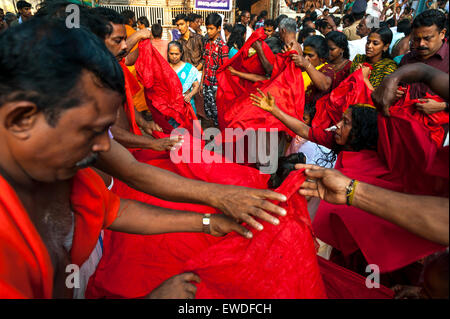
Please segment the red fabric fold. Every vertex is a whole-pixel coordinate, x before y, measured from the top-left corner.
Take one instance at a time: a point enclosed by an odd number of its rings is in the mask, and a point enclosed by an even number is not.
[[[164,281],[172,276],[188,270],[198,272],[203,281],[197,292],[197,298],[218,298],[225,295],[221,285],[224,277],[235,278],[228,282],[226,298],[317,298],[325,297],[315,254],[315,249],[305,200],[296,191],[305,178],[300,172],[295,172],[278,190],[290,198],[287,204],[283,204],[288,211],[288,216],[281,218],[281,224],[277,227],[264,223],[265,228],[263,232],[255,233],[255,237],[250,241],[232,233],[222,238],[217,238],[201,233],[180,233],[146,236],[130,235],[106,231],[104,242],[104,254],[96,271],[90,280],[86,294],[88,298],[112,297],[117,298],[132,298],[146,295]],[[149,164],[175,172],[183,176],[200,180],[260,188],[267,188],[268,175],[263,175],[255,169],[235,164],[189,164],[183,163],[175,164],[169,160],[160,160],[149,161]],[[168,208],[188,210],[203,213],[219,213],[215,209],[201,205],[167,202],[136,191],[117,181],[113,190],[121,196]],[[236,275],[240,270],[252,274],[245,283],[247,288],[243,287],[242,276]],[[251,263],[243,263],[242,256],[253,259]],[[280,259],[284,270],[280,270]],[[281,279],[273,280],[274,276]],[[225,260],[230,263],[224,265]]]
[[[251,93],[257,93],[255,88],[259,88],[265,93],[270,92],[275,99],[279,108],[288,114],[302,120],[305,99],[302,72],[291,60],[289,56],[291,52],[274,56],[264,41],[263,48],[269,60],[274,65],[271,79],[254,83],[232,75],[227,69],[229,65],[240,71],[249,73],[266,74],[256,53],[248,59],[248,50],[254,42],[265,38],[260,34],[252,34],[252,36],[232,59],[217,72],[218,88],[216,100],[218,112],[219,126],[222,131],[226,128],[257,129],[266,129],[275,128],[293,135],[293,133],[271,114],[253,105],[249,97]]]
[[[167,122],[171,117],[184,128],[192,128],[193,113],[189,104],[185,102],[182,92],[182,85],[175,71],[171,68],[169,64],[152,45],[150,40],[144,40],[139,43],[139,57],[135,64],[137,75],[140,81],[144,85],[145,91],[145,96],[147,104],[155,122],[162,128],[164,132],[169,134],[174,128]]]
[[[330,93],[317,100],[316,105],[316,112],[311,127],[325,129],[337,123],[342,119],[342,115],[350,105],[358,103],[369,104],[373,105],[371,97],[372,91],[368,88],[363,79],[362,70],[358,70],[354,72],[342,82]]]

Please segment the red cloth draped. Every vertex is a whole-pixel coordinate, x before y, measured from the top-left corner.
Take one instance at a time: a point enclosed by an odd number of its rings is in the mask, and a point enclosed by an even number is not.
[[[339,266],[330,261],[318,256],[318,262],[328,298],[331,299],[392,299],[394,296],[394,292],[390,289],[381,285],[377,288],[368,288],[366,285],[366,278],[345,268]]]
[[[256,233],[251,242],[233,233],[221,238],[217,238],[201,233],[177,233],[147,236],[132,235],[106,231],[104,241],[104,254],[96,271],[89,281],[86,297],[91,298],[113,297],[126,298],[140,297],[147,294],[168,278],[187,270],[198,272],[202,280],[197,292],[197,298],[218,298],[222,296],[228,298],[288,298],[325,297],[315,255],[314,245],[310,230],[310,223],[305,200],[296,191],[305,178],[297,171],[279,190],[290,198],[287,204],[282,204],[288,211],[288,216],[281,219],[281,224],[276,227],[263,223],[266,230]],[[255,169],[231,163],[216,164],[192,163],[188,164],[184,163],[175,164],[167,159],[158,159],[147,163],[169,170],[186,177],[206,181],[260,188],[267,188],[268,175],[264,175]],[[215,209],[201,205],[167,202],[134,190],[119,181],[115,181],[113,191],[122,197],[134,199],[162,207],[206,213],[219,213]],[[222,291],[221,284],[225,277],[234,279],[228,282],[227,292]],[[254,274],[245,280],[236,275],[240,271]],[[251,263],[243,263],[242,256],[253,259]],[[283,261],[283,269],[273,268],[280,263],[280,257]],[[217,259],[218,249],[222,257]],[[219,272],[212,270],[221,268]],[[216,266],[210,263],[216,261]],[[227,259],[230,263],[225,265]]]
[[[169,134],[174,129],[167,121],[172,118],[183,127],[192,128],[192,122],[195,118],[189,104],[185,102],[182,92],[182,85],[176,73],[169,64],[152,45],[150,40],[144,40],[139,43],[139,56],[135,64],[137,75],[141,83],[144,84],[146,101],[155,122],[162,128],[164,132]]]
[[[398,105],[390,109],[391,117],[384,117],[379,114],[378,127],[379,134],[378,147],[378,154],[373,151],[349,152],[341,152],[338,157],[336,168],[349,177],[391,190],[407,193],[448,197],[449,190],[448,181],[449,176],[448,163],[448,147],[438,147],[432,138],[433,132],[430,127],[435,127],[433,120],[416,112],[412,102],[402,105]],[[319,238],[339,250],[346,256],[360,248],[368,263],[377,264],[382,272],[389,272],[403,267],[432,253],[443,249],[444,247],[417,236],[387,221],[356,208],[343,205],[332,205],[321,201],[313,223],[314,229]]]
[[[130,132],[136,135],[143,135],[136,123],[135,116],[135,109],[133,101],[133,96],[139,92],[140,88],[139,84],[126,65],[125,65],[123,61],[119,63],[123,70],[125,81],[125,85],[126,101],[124,104],[124,111],[127,116],[130,127]]]
[[[44,243],[15,192],[5,180],[0,176],[0,294],[0,298],[51,298],[53,286],[53,267],[47,250]],[[95,247],[101,229],[109,226],[114,220],[117,214],[120,202],[119,198],[107,190],[101,178],[90,169],[79,170],[73,180],[71,202],[75,217],[75,224],[73,242],[71,253],[72,262],[81,266]]]
[[[216,100],[218,112],[219,127],[222,131],[226,128],[240,128],[244,130],[248,128],[257,129],[262,128],[266,129],[275,128],[293,135],[293,133],[271,114],[253,105],[249,97],[250,93],[256,93],[256,88],[260,88],[265,93],[270,92],[274,97],[280,109],[290,115],[299,119],[303,119],[304,97],[303,79],[301,69],[296,67],[294,63],[290,60],[289,53],[279,54],[274,57],[267,45],[263,42],[263,48],[269,60],[274,65],[271,79],[254,83],[231,75],[226,67],[231,66],[240,71],[261,74],[266,74],[257,55],[247,58],[248,50],[253,43],[264,38],[257,30],[252,36],[229,62],[219,69],[217,74],[218,88]]]
[[[354,72],[342,82],[330,93],[317,100],[316,105],[316,113],[312,122],[312,127],[325,129],[337,123],[342,119],[342,115],[349,106],[356,103],[373,104],[371,97],[372,92],[363,81],[362,69]]]

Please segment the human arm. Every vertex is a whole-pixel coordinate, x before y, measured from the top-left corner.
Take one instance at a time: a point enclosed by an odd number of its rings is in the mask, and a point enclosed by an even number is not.
[[[286,201],[286,196],[269,190],[253,189],[244,187],[211,183],[186,178],[158,167],[139,162],[122,146],[114,140],[111,140],[111,147],[109,151],[100,153],[95,167],[121,180],[133,188],[156,197],[169,201],[201,204],[213,207],[234,218],[245,222],[256,229],[262,226],[252,217],[257,217],[272,224],[276,223],[275,218],[269,214],[284,216],[287,211],[267,200]]]
[[[259,89],[257,89],[261,96],[253,94],[250,95],[250,99],[253,101],[253,105],[267,111],[273,115],[297,135],[303,138],[308,139],[310,127],[301,121],[287,114],[278,108],[272,95],[268,91],[267,96]]]
[[[135,109],[135,119],[138,126],[146,133],[150,135],[152,135],[153,131],[157,131],[161,132],[163,131],[161,127],[153,121],[147,121],[140,112]]]
[[[133,200],[121,199],[120,202],[119,212],[116,218],[108,228],[110,230],[132,234],[149,235],[177,232],[203,232],[203,224],[202,220],[205,215],[199,213],[175,210],[155,206],[146,204]],[[244,237],[248,238],[252,238],[252,233],[243,226],[239,224],[231,218],[222,214],[212,214],[210,217],[210,234],[214,236],[223,236],[231,231],[235,231]]]
[[[256,41],[252,46],[253,50],[254,48],[256,52],[263,67],[265,71],[268,75],[272,74],[273,68],[273,66],[269,61],[266,56],[262,47],[262,45],[261,41]]]
[[[317,89],[321,91],[328,91],[332,84],[332,79],[313,67],[311,63],[305,58],[301,55],[294,54],[290,57],[297,67],[300,67],[307,72],[310,77],[312,82]]]
[[[135,32],[127,38],[126,42],[127,46],[127,53],[131,53],[129,52],[134,48],[136,44],[142,40],[148,39],[151,38],[151,31],[146,28],[140,30]]]
[[[192,86],[192,90],[184,96],[184,98],[185,102],[189,103],[194,96],[199,92],[199,88],[200,86],[198,81],[195,81]]]
[[[255,82],[267,80],[267,77],[266,77],[262,75],[250,73],[241,72],[236,70],[233,67],[229,66],[228,69],[232,75],[235,75],[243,79],[253,82]]]
[[[396,192],[361,182],[359,182],[355,188],[352,205],[399,226],[418,236],[442,245],[448,246],[449,242],[449,198],[430,196],[413,195]],[[302,186],[299,191],[300,195],[317,197],[333,204],[341,205],[346,204],[346,188],[350,183],[351,179],[334,169],[327,169],[315,165],[303,164],[299,164],[295,166],[298,169],[306,168],[305,173],[307,180]]]
[[[396,91],[400,82],[410,83],[421,82],[425,83],[429,88],[448,101],[449,95],[448,91],[449,85],[449,81],[448,74],[437,69],[422,63],[415,63],[411,64],[407,64],[401,67],[391,74],[385,77],[378,88],[372,92],[372,99],[374,104],[381,113],[389,117],[389,107],[396,102]]]
[[[135,64],[139,56],[139,48],[136,48],[136,49],[128,54],[125,58],[125,65],[127,66],[131,66]]]

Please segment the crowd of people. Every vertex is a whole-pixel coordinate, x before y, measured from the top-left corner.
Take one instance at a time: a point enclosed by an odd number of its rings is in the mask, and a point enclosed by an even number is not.
[[[416,14],[417,2],[408,0],[285,1],[290,8],[305,15],[295,19],[282,15],[271,19],[265,10],[256,15],[242,10],[233,25],[217,12],[204,17],[194,13],[175,16],[170,31],[129,10],[120,12],[104,7],[89,8],[80,5],[80,28],[67,27],[69,0],[44,0],[32,16],[30,3],[17,1],[18,16],[0,9],[0,298],[101,298],[105,297],[186,298],[408,298],[448,298],[448,247],[449,239],[448,162],[449,136],[448,113],[448,1],[427,1],[425,11]],[[257,170],[263,163],[173,163],[171,153],[192,142],[188,134],[210,128],[223,132],[226,128],[277,129],[279,169],[270,176]],[[278,278],[275,273],[258,277],[278,255],[292,266],[270,264],[270,272],[286,266],[285,281],[301,288],[285,291],[289,285],[261,282]],[[365,285],[366,265],[379,264],[382,288],[378,294]],[[80,267],[79,285],[67,286],[67,265]],[[250,293],[238,284],[245,281]],[[194,125],[199,118],[201,129]]]

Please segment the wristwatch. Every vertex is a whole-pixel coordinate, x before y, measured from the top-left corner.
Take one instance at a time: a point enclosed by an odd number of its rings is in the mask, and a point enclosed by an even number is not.
[[[210,226],[210,220],[211,214],[207,213],[209,214],[204,214],[202,221],[203,227],[203,232],[209,234],[211,233]]]

